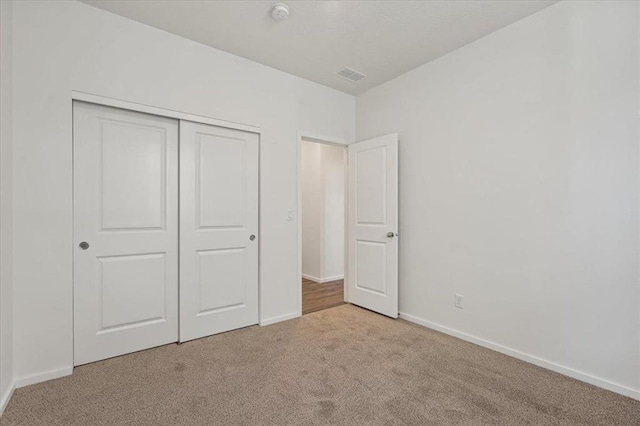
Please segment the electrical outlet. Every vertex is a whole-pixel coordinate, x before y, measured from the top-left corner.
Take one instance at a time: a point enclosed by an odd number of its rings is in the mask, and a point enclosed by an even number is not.
[[[293,221],[294,219],[294,214],[293,210],[289,209],[287,212],[287,221]]]
[[[463,299],[464,301],[464,296],[460,294],[455,294],[454,302],[454,306],[457,308],[463,309],[464,308]]]

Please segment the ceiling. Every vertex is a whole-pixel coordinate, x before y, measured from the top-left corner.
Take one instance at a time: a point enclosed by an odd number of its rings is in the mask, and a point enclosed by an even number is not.
[[[216,48],[351,94],[361,93],[553,4],[557,0],[415,1],[286,1],[290,8],[289,20],[279,22],[270,17],[270,10],[275,1],[213,1],[167,0],[126,1],[114,0],[83,0],[88,4]],[[346,65],[368,76],[355,83],[340,78],[336,73]]]

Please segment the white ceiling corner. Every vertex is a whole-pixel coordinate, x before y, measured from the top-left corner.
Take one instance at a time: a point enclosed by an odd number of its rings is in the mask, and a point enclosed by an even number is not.
[[[214,1],[168,0],[127,1],[117,0],[83,0],[85,3],[219,49],[351,94],[359,94],[553,4],[555,0],[386,1],[286,1],[290,8],[289,20],[279,22],[270,17],[270,8],[277,1]],[[336,74],[345,66],[364,73],[367,77],[355,83],[342,78]]]

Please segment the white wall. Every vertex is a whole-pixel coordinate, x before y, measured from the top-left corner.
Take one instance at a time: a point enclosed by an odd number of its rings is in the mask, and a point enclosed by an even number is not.
[[[302,276],[318,281],[321,275],[322,231],[322,226],[324,202],[322,179],[321,144],[306,141],[302,141],[301,152],[301,188],[302,207],[301,211],[302,231]]]
[[[317,281],[324,282],[342,278],[344,273],[344,148],[336,146],[307,141],[302,141],[301,153],[302,205],[302,274],[307,278]]]
[[[405,317],[639,398],[639,366],[638,201],[638,2],[574,2],[559,3],[357,97],[357,140],[398,131],[400,140],[400,310]],[[464,294],[465,309],[454,308],[454,293]]]
[[[76,2],[19,2],[14,5],[13,85],[14,113],[14,187],[21,189],[14,192],[15,371],[20,385],[69,372],[72,365],[72,220],[72,128],[71,91],[76,90],[261,127],[261,321],[273,321],[297,315],[297,226],[295,221],[287,221],[287,210],[296,211],[296,147],[298,130],[349,141],[354,139],[355,101],[353,97],[258,64]]]
[[[345,151],[344,147],[322,144],[322,155],[324,194],[324,206],[323,211],[324,219],[322,265],[322,280],[340,279],[344,277],[344,262],[345,232],[344,228],[345,214],[344,204],[345,196]]]
[[[0,4],[0,415],[3,410],[13,388],[13,308],[12,279],[12,208],[11,204],[12,194],[12,40],[12,2],[3,0]]]

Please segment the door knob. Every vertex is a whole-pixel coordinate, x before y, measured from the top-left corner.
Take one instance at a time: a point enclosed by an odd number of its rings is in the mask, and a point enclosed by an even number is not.
[[[88,243],[85,241],[84,241],[80,243],[79,246],[82,250],[86,250],[90,247]]]
[[[389,238],[393,238],[395,236],[394,232],[389,232],[385,235]]]
[[[249,238],[251,241],[254,241],[256,237],[255,236],[254,234],[251,234]]]

